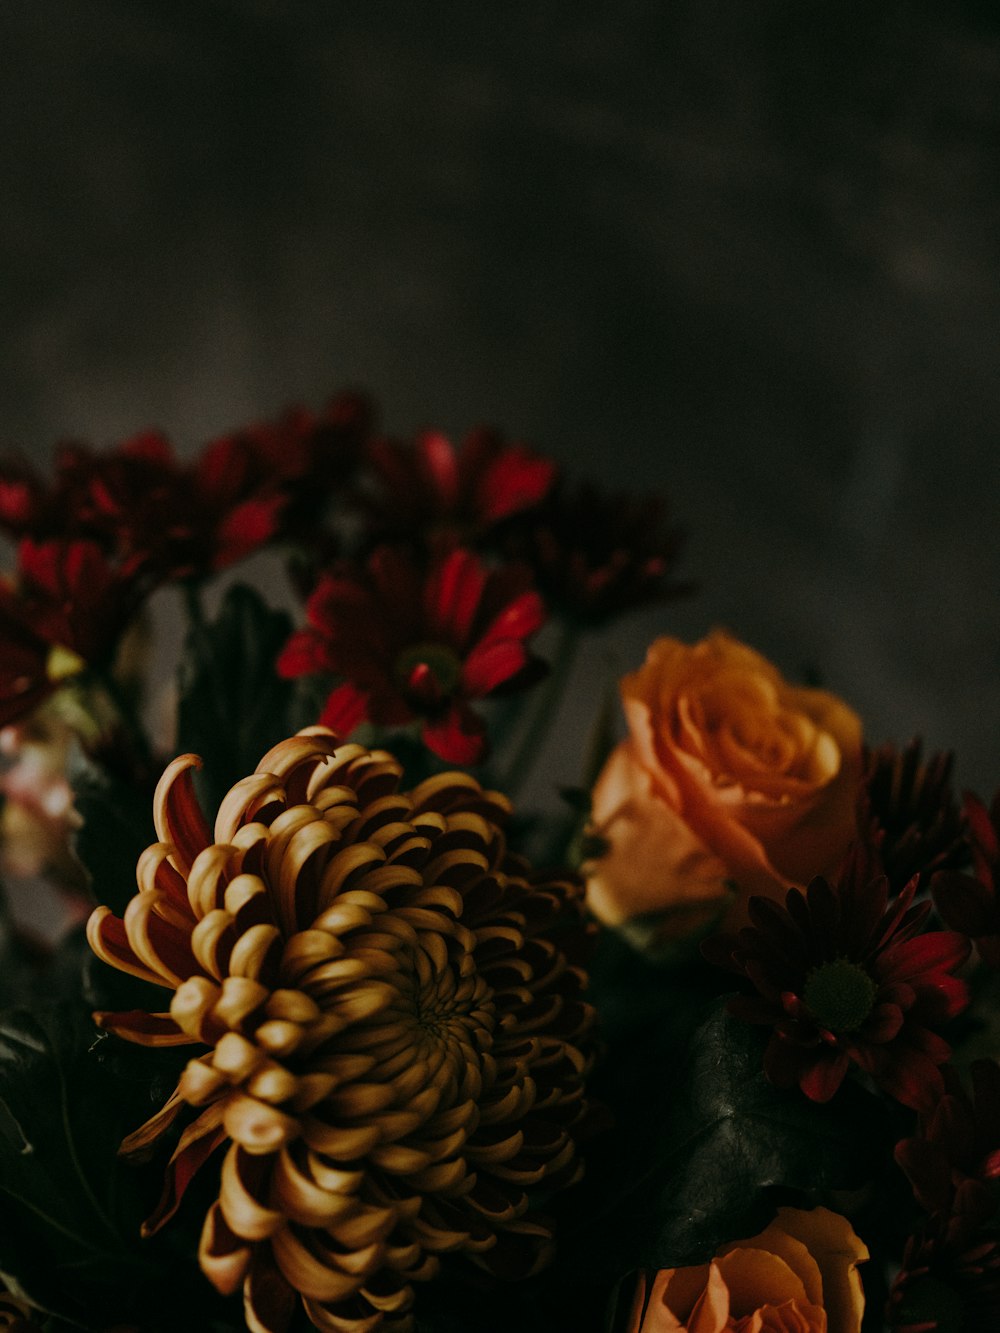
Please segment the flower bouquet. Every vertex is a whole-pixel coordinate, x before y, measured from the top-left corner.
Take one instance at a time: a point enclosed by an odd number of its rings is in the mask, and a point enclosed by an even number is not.
[[[16,543],[16,566],[0,586],[0,868],[7,891],[0,921],[0,1329],[92,1333],[296,1333],[724,1333],[920,1333],[1000,1327],[1000,1081],[996,970],[1000,963],[1000,807],[953,795],[950,756],[866,741],[852,708],[814,682],[798,684],[722,630],[691,647],[664,635],[620,685],[623,714],[599,696],[590,735],[561,738],[559,797],[528,810],[517,799],[566,688],[575,643],[638,607],[692,590],[674,574],[681,544],[660,503],[575,485],[545,457],[494,432],[389,438],[363,395],[344,392],[318,414],[301,409],[213,440],[190,462],[152,432],[105,451],[66,445],[47,476],[17,458],[0,467],[0,526]],[[45,890],[61,924],[40,934],[32,902]],[[181,640],[174,688],[163,690],[162,658]],[[253,584],[229,571],[267,547]]]

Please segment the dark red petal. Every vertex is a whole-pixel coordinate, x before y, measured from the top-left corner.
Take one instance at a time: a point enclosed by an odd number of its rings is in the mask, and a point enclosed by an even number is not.
[[[903,1104],[917,1111],[931,1110],[941,1095],[944,1085],[940,1070],[935,1063],[915,1051],[908,1050],[898,1042],[892,1046],[879,1049],[888,1052],[888,1057],[874,1073],[876,1080],[884,1090]]]
[[[485,647],[481,645],[474,649],[463,666],[461,680],[463,692],[470,698],[485,696],[521,671],[528,659],[527,651],[520,642],[510,640],[502,642],[495,642]]]
[[[218,1104],[213,1104],[184,1132],[166,1170],[162,1195],[154,1211],[142,1225],[142,1234],[147,1237],[153,1234],[171,1218],[179,1207],[187,1188],[197,1171],[228,1136],[222,1123]]]
[[[948,1043],[937,1034],[911,1021],[904,1029],[902,1040],[923,1056],[933,1061],[935,1065],[944,1064],[951,1057],[951,1049]]]
[[[939,973],[919,986],[919,997],[922,1016],[926,1016],[928,1012],[932,1012],[935,1020],[939,1022],[955,1017],[968,1006],[970,997],[968,986],[962,979]]]
[[[287,502],[285,495],[275,495],[250,499],[237,506],[224,516],[218,526],[215,542],[216,549],[212,564],[215,570],[220,570],[252,553],[271,539],[277,531],[281,513]]]
[[[152,1013],[142,1010],[113,1012],[98,1011],[94,1015],[94,1021],[99,1027],[135,1044],[160,1047],[165,1046],[192,1044],[196,1039],[183,1032],[168,1013]]]
[[[487,646],[495,641],[514,640],[525,640],[537,632],[546,622],[546,613],[544,603],[537,592],[528,591],[517,598],[498,614],[480,637],[479,642],[480,646]]]
[[[897,1036],[904,1022],[904,1015],[900,1008],[893,1004],[881,1004],[876,1006],[865,1023],[862,1032],[865,1041],[881,1044],[890,1041]]]
[[[487,579],[487,572],[475,555],[465,549],[456,549],[443,559],[428,581],[425,596],[425,606],[429,625],[460,651],[465,648],[478,611]]]
[[[428,747],[447,762],[467,766],[479,762],[486,752],[487,746],[484,723],[472,711],[456,705],[439,721],[425,723],[422,732],[423,738]]]
[[[909,981],[920,978],[924,974],[939,969],[950,972],[966,961],[970,951],[970,941],[962,934],[951,930],[925,933],[911,940],[889,946],[878,960],[878,971],[880,976],[892,981]]]
[[[320,724],[329,727],[340,736],[346,736],[368,717],[368,695],[348,682],[336,687],[328,697],[320,718]]]
[[[415,448],[424,469],[440,499],[439,506],[442,513],[454,508],[459,498],[458,471],[454,448],[448,438],[438,432],[428,431],[416,437]]]
[[[555,477],[556,468],[554,463],[520,446],[513,446],[503,451],[485,471],[477,489],[477,507],[481,518],[488,522],[495,522],[538,504],[550,490]]]
[[[119,453],[125,457],[137,459],[157,466],[161,468],[175,470],[177,466],[173,448],[168,438],[159,431],[147,430],[127,440],[120,446]]]
[[[878,996],[880,1002],[895,1005],[905,1012],[913,1006],[916,1000],[916,992],[913,987],[903,982],[894,982],[890,984],[879,985]]]
[[[801,1089],[810,1100],[821,1103],[829,1101],[840,1087],[848,1070],[850,1061],[846,1053],[842,1051],[825,1051],[800,1067],[799,1082]]]
[[[314,630],[304,629],[294,633],[279,655],[276,666],[279,675],[289,679],[312,673],[325,668],[324,654],[321,640]]]

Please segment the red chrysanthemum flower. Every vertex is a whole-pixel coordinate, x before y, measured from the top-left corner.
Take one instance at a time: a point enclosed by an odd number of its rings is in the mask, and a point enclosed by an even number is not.
[[[375,424],[376,414],[372,400],[360,391],[344,391],[334,396],[319,413],[300,407],[291,409],[281,418],[277,430],[273,425],[251,428],[256,449],[272,469],[294,488],[297,502],[313,505],[318,494],[325,498],[335,489],[342,488],[361,461]]]
[[[756,986],[757,996],[738,996],[729,1003],[735,1017],[774,1028],[765,1055],[765,1073],[779,1087],[799,1086],[812,1101],[827,1101],[835,1094],[852,1064],[873,1078],[887,1093],[916,1110],[932,1105],[944,1088],[939,1066],[947,1060],[951,1050],[936,1029],[967,1006],[967,986],[953,974],[969,955],[968,939],[955,932],[923,931],[932,904],[913,904],[916,879],[890,903],[886,876],[870,877],[874,861],[867,849],[858,847],[835,882],[816,877],[804,892],[791,888],[783,906],[759,897],[750,898],[750,925],[729,942],[715,941],[705,947],[708,958],[743,974]]]
[[[893,1285],[887,1313],[889,1325],[900,1333],[949,1333],[954,1329],[984,1330],[1000,1327],[1000,1229],[998,1225],[997,1183],[1000,1179],[1000,1067],[991,1061],[977,1061],[972,1068],[972,1093],[969,1097],[953,1070],[945,1070],[947,1091],[930,1113],[922,1117],[918,1134],[899,1143],[895,1158],[912,1184],[916,1200],[930,1216],[909,1240],[900,1272]]]
[[[550,490],[556,475],[556,464],[521,444],[508,444],[495,432],[484,428],[469,432],[458,449],[440,432],[424,431],[411,443],[385,438],[372,441],[367,454],[379,491],[366,503],[373,536],[376,540],[415,539],[427,543],[474,544],[504,520],[537,506]]]
[[[505,545],[511,554],[527,561],[535,571],[536,580],[544,595],[563,613],[590,623],[600,623],[633,608],[690,592],[693,585],[674,580],[674,567],[683,543],[682,533],[664,525],[666,507],[663,499],[611,494],[584,483],[572,491],[560,488],[553,492],[537,513],[529,514],[509,532]]]
[[[931,875],[937,870],[963,868],[968,862],[969,853],[965,833],[965,822],[950,784],[954,758],[952,752],[937,752],[924,761],[921,740],[914,739],[901,749],[890,743],[865,752],[865,767],[858,813],[858,825],[876,845],[892,892],[899,892],[916,874],[920,876],[920,891],[926,888]]]
[[[530,655],[525,643],[545,622],[544,607],[525,569],[513,566],[491,571],[469,550],[457,549],[435,558],[426,572],[399,550],[381,546],[363,567],[345,564],[322,577],[307,603],[308,627],[295,633],[279,659],[278,671],[287,678],[315,672],[331,672],[347,678],[329,696],[320,721],[345,735],[364,720],[391,727],[421,719],[424,743],[444,760],[465,764],[480,762],[487,749],[486,727],[469,702],[529,683],[541,665]]]
[[[20,544],[17,579],[0,585],[0,727],[31,713],[63,680],[90,665],[104,666],[113,653],[121,635],[148,590],[148,580],[140,563],[112,564],[97,544],[90,541],[52,541],[37,543],[26,539]]]
[[[0,464],[0,525],[14,535],[40,540],[82,538],[98,542],[108,554],[123,560],[140,558],[163,579],[205,576],[225,568],[278,537],[301,533],[318,519],[332,491],[356,465],[371,428],[372,412],[369,402],[358,394],[341,394],[319,414],[294,409],[274,421],[258,423],[211,441],[191,463],[179,461],[170,442],[157,431],[144,432],[107,451],[96,451],[82,445],[64,445],[57,453],[52,481],[45,481],[21,459]]]
[[[935,903],[945,923],[969,936],[985,962],[993,968],[1000,968],[1000,790],[988,808],[973,794],[965,796],[965,812],[973,864],[973,875],[942,869],[932,878],[931,887]]]

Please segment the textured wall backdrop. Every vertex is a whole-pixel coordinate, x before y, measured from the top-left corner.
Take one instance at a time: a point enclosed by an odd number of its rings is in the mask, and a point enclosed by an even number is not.
[[[0,8],[0,260],[0,445],[42,453],[66,435],[106,442],[155,423],[189,449],[210,434],[299,398],[315,405],[345,381],[370,386],[393,430],[493,421],[609,483],[666,488],[691,536],[685,569],[703,582],[701,598],[645,617],[583,663],[568,720],[582,720],[602,672],[633,663],[657,628],[694,636],[722,622],[793,671],[809,663],[863,712],[875,739],[915,733],[960,748],[960,780],[991,789],[1000,781],[1000,535],[997,462],[1000,233],[1000,35],[990,6],[706,0],[511,0],[506,5],[279,3],[262,0],[14,0]]]

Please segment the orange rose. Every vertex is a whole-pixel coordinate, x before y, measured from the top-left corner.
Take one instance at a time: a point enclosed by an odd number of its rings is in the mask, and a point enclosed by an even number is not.
[[[608,849],[587,867],[589,900],[596,915],[610,924],[667,910],[711,918],[729,899],[733,881],[740,892],[735,919],[751,893],[775,896],[835,868],[856,830],[855,808],[862,763],[860,719],[845,703],[826,691],[790,685],[769,661],[719,630],[693,648],[666,637],[652,644],[643,667],[620,682],[630,735],[611,755],[593,790],[592,827]]]
[[[644,1273],[640,1277],[627,1333],[858,1333],[866,1304],[857,1265],[870,1255],[845,1218],[822,1207],[809,1211],[781,1207],[774,1222],[756,1237],[724,1247],[709,1264],[659,1271],[650,1283]]]

